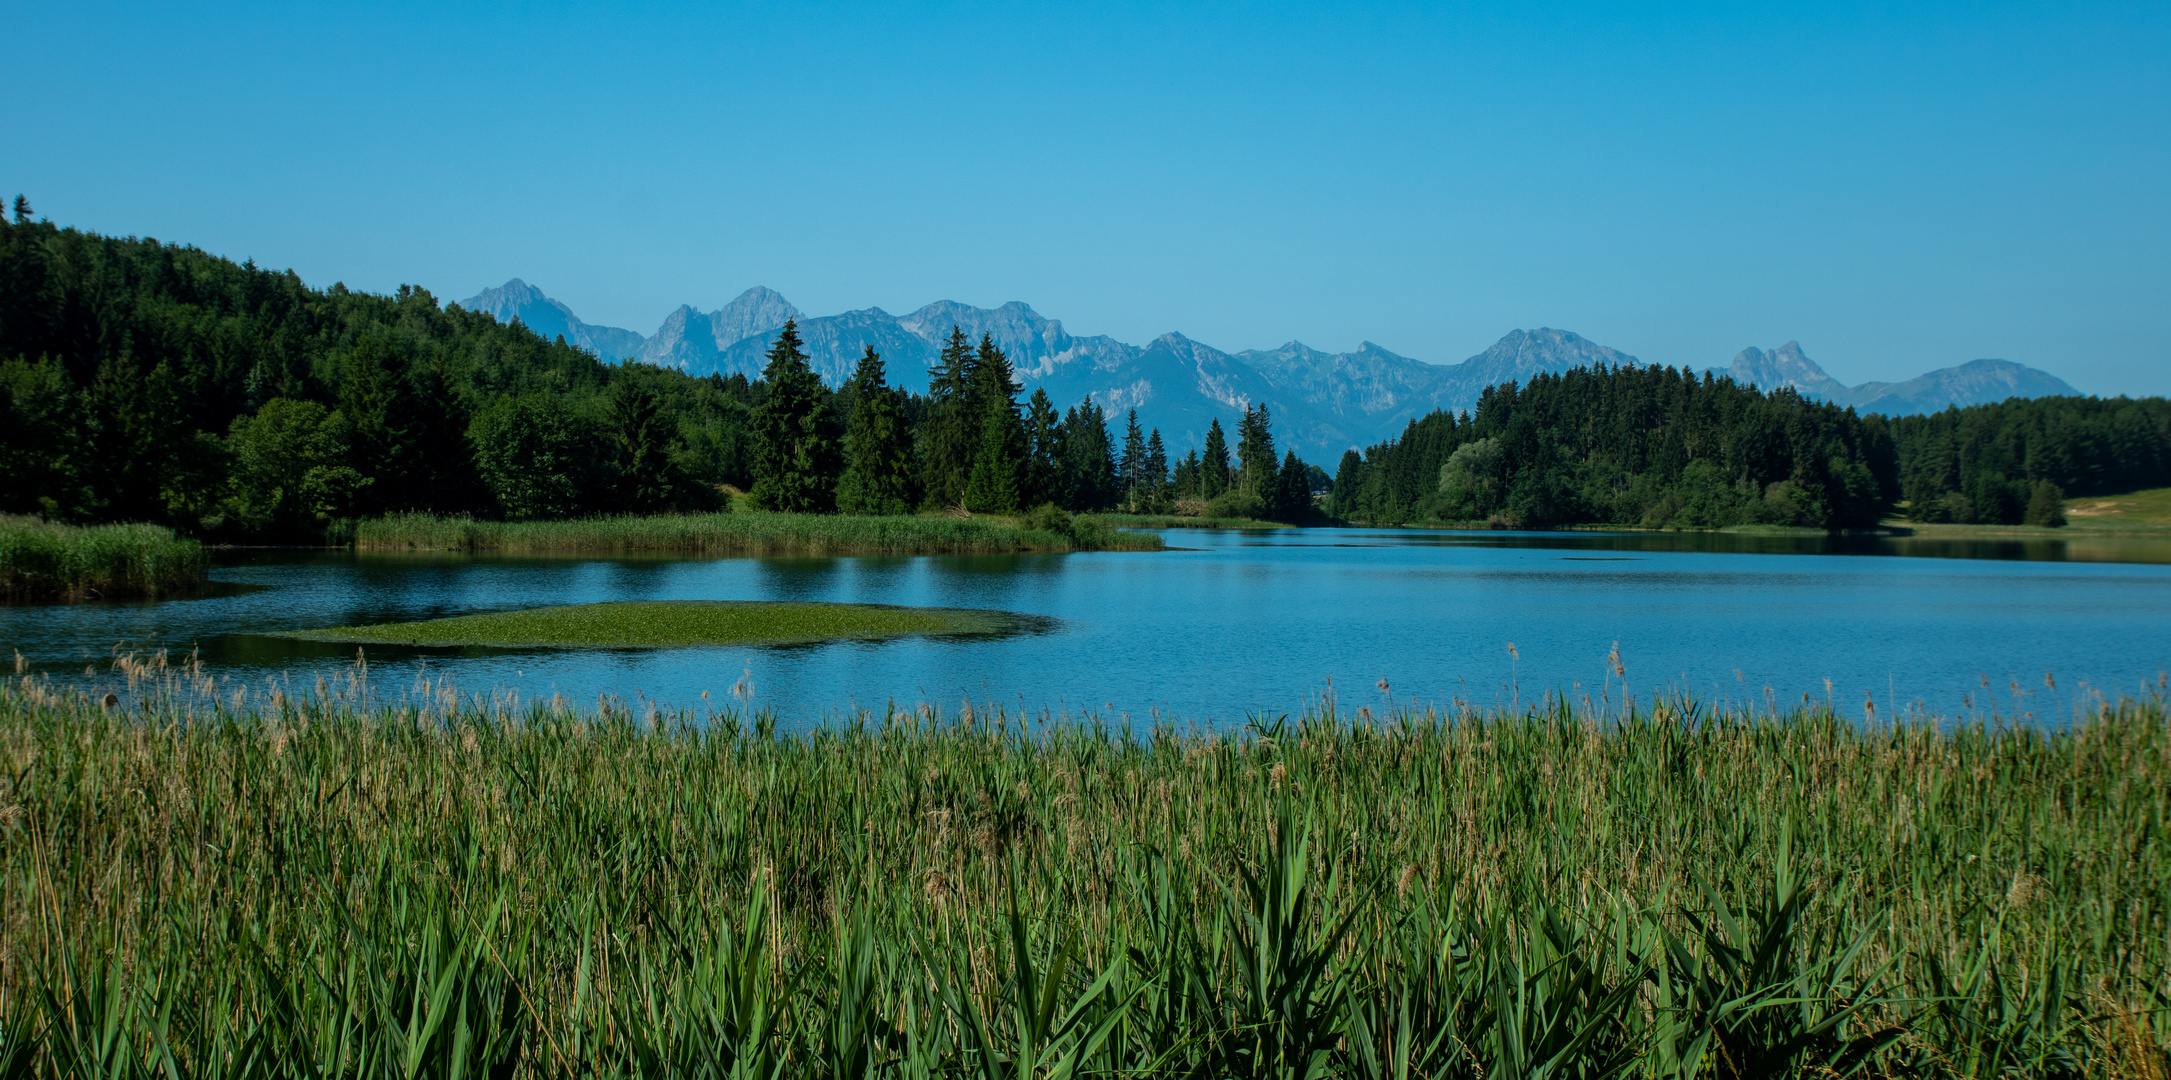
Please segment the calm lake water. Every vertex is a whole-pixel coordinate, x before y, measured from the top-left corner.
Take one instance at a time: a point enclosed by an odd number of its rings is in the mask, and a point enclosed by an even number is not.
[[[1169,553],[748,559],[555,559],[278,552],[228,553],[214,572],[216,595],[170,602],[0,608],[0,639],[56,679],[109,687],[115,651],[198,650],[213,675],[258,686],[277,676],[301,686],[352,663],[353,650],[259,636],[266,632],[618,599],[830,600],[1000,609],[1053,617],[1053,630],[995,639],[907,640],[789,648],[489,652],[369,648],[370,676],[380,694],[395,698],[424,674],[470,692],[593,702],[599,694],[690,707],[728,703],[735,683],[797,726],[855,709],[960,704],[1241,726],[1252,715],[1295,714],[1333,685],[1343,708],[1381,705],[1383,679],[1396,702],[1495,704],[1559,693],[1621,700],[1607,657],[1617,647],[1636,699],[1686,691],[1711,704],[1825,699],[1827,692],[1852,716],[1873,696],[1880,716],[1916,705],[1946,715],[1990,708],[2043,721],[2068,716],[2078,692],[2133,693],[2156,685],[2171,664],[2171,548],[2163,543],[1974,542],[1629,534],[1523,534],[1317,529],[1246,532],[1169,530]]]

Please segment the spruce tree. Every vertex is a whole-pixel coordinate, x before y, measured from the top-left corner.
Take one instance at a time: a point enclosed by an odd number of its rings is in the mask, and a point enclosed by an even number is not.
[[[855,402],[844,445],[844,470],[837,485],[836,502],[840,512],[851,514],[902,514],[910,512],[909,489],[912,461],[912,432],[902,416],[901,392],[887,386],[881,355],[868,345],[849,385]]]
[[[1240,424],[1240,437],[1238,451],[1242,488],[1271,504],[1276,473],[1275,452],[1267,406],[1262,402],[1255,407],[1248,407]]]
[[[1155,426],[1148,437],[1146,455],[1147,503],[1150,512],[1161,512],[1168,507],[1168,457],[1160,431]]]
[[[1175,467],[1172,483],[1177,499],[1201,499],[1201,464],[1198,450],[1194,447],[1189,450],[1184,458]]]
[[[415,450],[418,428],[414,395],[406,374],[406,362],[397,350],[387,347],[374,329],[362,332],[352,351],[340,392],[340,410],[348,420],[353,467],[374,481],[363,492],[358,509],[365,514],[412,508],[418,503],[413,475],[418,471]]]
[[[1006,514],[1018,511],[1027,455],[1025,434],[1017,409],[1011,366],[1004,355],[985,334],[972,364],[973,394],[979,410],[979,441],[964,495],[965,506],[974,512]]]
[[[1118,463],[1118,473],[1122,504],[1132,512],[1138,512],[1142,501],[1145,497],[1146,448],[1135,408],[1128,409],[1125,434]]]
[[[612,388],[610,412],[621,505],[633,513],[653,513],[669,505],[673,495],[669,474],[667,419],[659,414],[660,403],[655,393],[630,372],[620,372]]]
[[[978,446],[978,418],[970,408],[974,361],[971,346],[960,328],[954,326],[936,367],[930,371],[930,386],[924,434],[925,452],[923,476],[924,505],[932,509],[947,509],[961,504],[972,461]]]
[[[1077,513],[1109,509],[1116,497],[1115,465],[1104,414],[1089,394],[1080,404],[1067,411],[1063,426],[1061,456],[1067,496],[1065,507]]]
[[[2024,523],[2031,526],[2048,527],[2062,527],[2068,523],[2064,513],[2064,496],[2062,491],[2049,480],[2038,480],[2033,486],[2030,499],[2024,513]]]
[[[467,408],[467,398],[458,389],[458,375],[442,354],[435,354],[412,371],[416,410],[415,469],[410,474],[416,508],[443,514],[460,513],[489,499],[478,476],[473,444],[467,435],[471,418]]]
[[[796,512],[820,512],[832,506],[834,478],[833,450],[822,429],[823,388],[802,350],[794,321],[787,320],[769,351],[763,377],[768,391],[753,415],[756,479],[751,493],[757,505],[765,509]]]
[[[1344,452],[1331,488],[1328,505],[1333,515],[1339,518],[1348,518],[1356,516],[1357,500],[1363,480],[1364,468],[1362,456],[1354,448]]]
[[[1060,457],[1061,419],[1044,388],[1036,388],[1029,400],[1024,421],[1025,433],[1030,449],[1021,495],[1021,505],[1030,508],[1053,502],[1060,503],[1063,499]]]
[[[1226,438],[1217,418],[1212,418],[1205,440],[1200,466],[1200,489],[1197,497],[1210,501],[1228,489],[1230,478],[1230,464]]]
[[[1270,503],[1276,520],[1294,524],[1303,524],[1311,515],[1312,508],[1308,470],[1291,450],[1286,454],[1274,481]]]

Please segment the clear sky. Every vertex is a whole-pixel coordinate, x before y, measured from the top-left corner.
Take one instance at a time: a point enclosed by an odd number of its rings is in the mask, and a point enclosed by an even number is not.
[[[8,2],[0,89],[0,185],[64,225],[173,240],[373,291],[413,282],[450,301],[519,275],[595,321],[649,332],[680,302],[710,309],[759,282],[817,314],[874,305],[899,313],[941,297],[985,305],[1021,298],[1076,332],[1142,342],[1172,329],[1231,351],[1300,341],[1338,351],[1368,340],[1419,359],[1454,363],[1516,327],[1563,326],[1652,362],[1707,366],[1794,338],[1841,380],[1895,379],[1986,355],[2040,366],[2093,393],[2171,393],[2171,4],[1278,6],[1181,4],[700,5],[41,4]]]

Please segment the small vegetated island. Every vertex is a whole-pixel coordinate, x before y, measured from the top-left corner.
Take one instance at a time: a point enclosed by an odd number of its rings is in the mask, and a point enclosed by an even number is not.
[[[299,631],[287,636],[308,640],[353,644],[509,648],[662,648],[709,645],[781,645],[918,636],[995,635],[1043,626],[1048,620],[998,611],[833,603],[701,601],[622,601],[487,613],[417,621]]]

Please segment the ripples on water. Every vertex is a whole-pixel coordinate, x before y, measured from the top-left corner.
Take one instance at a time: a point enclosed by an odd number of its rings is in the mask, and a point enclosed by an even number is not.
[[[1263,532],[1169,531],[1166,553],[741,559],[530,558],[280,552],[224,555],[211,594],[186,601],[0,608],[0,635],[40,670],[59,680],[108,687],[115,653],[197,649],[207,672],[227,687],[281,677],[302,685],[353,663],[353,649],[263,636],[266,632],[616,599],[790,599],[992,608],[1054,617],[1054,630],[991,640],[903,640],[788,648],[712,648],[651,651],[367,650],[373,686],[393,697],[423,676],[474,693],[592,702],[600,694],[693,707],[751,686],[752,702],[802,724],[857,708],[982,706],[1218,724],[1299,711],[1333,684],[1344,707],[1382,706],[1381,679],[1397,703],[1496,705],[1561,693],[1618,703],[1623,689],[1605,659],[1617,643],[1635,697],[1686,692],[1714,705],[1832,699],[1852,716],[1871,698],[1883,717],[1897,708],[2062,719],[2087,692],[2134,693],[2157,684],[2171,661],[2171,542],[2101,538],[1987,540],[1704,534],[1494,533],[1316,529]]]

